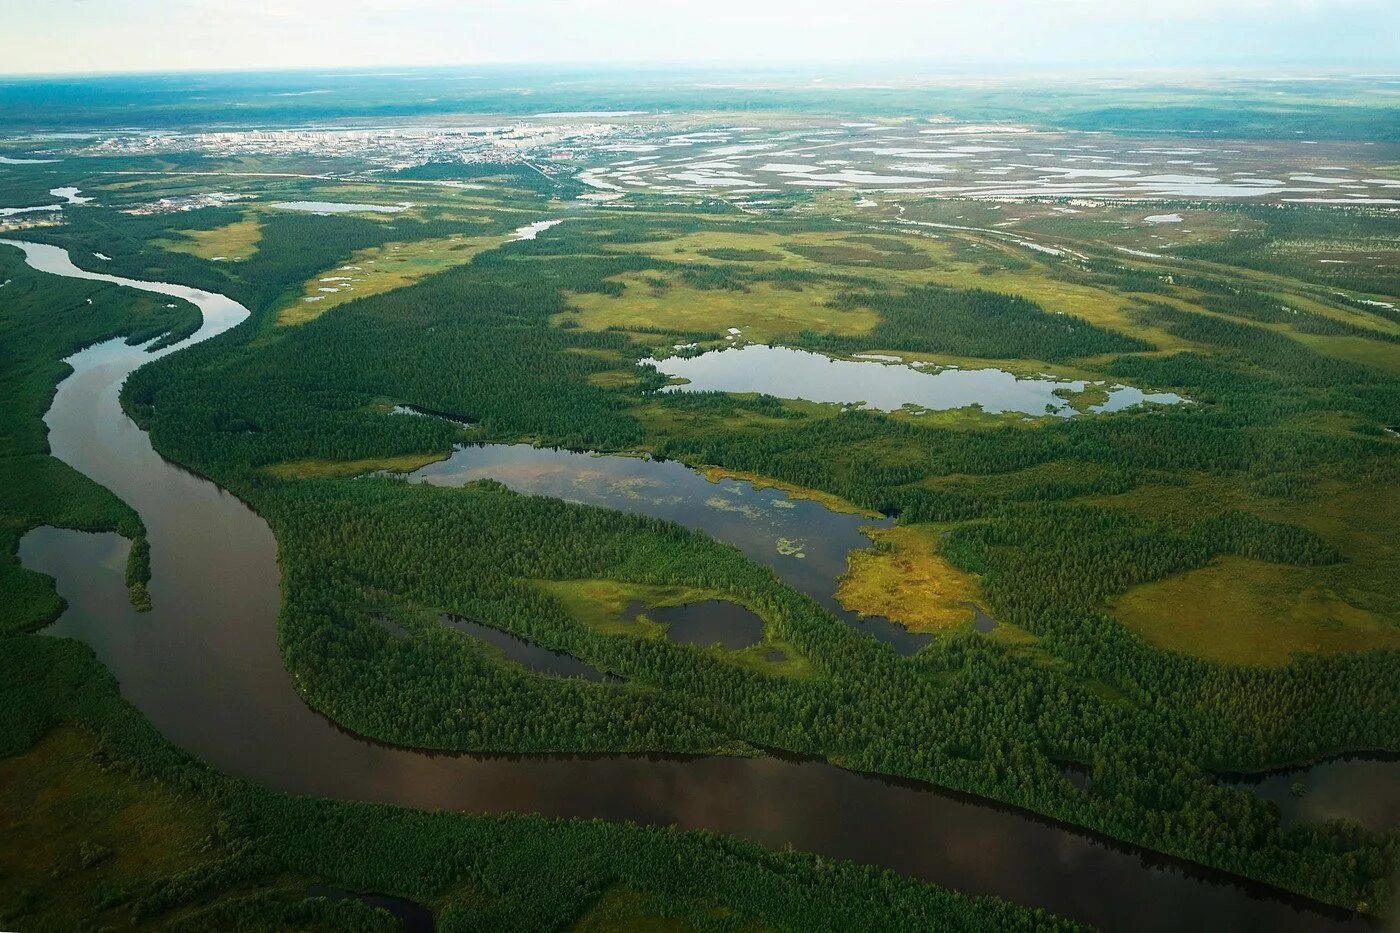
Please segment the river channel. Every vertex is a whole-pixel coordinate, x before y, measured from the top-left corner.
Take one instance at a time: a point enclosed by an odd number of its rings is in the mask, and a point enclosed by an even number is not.
[[[21,539],[22,564],[53,576],[69,608],[47,633],[85,640],[119,680],[122,693],[164,736],[216,768],[285,793],[476,813],[535,811],[555,817],[591,817],[704,829],[877,865],[969,893],[997,895],[1112,930],[1270,930],[1367,929],[1360,916],[1330,910],[1221,874],[1102,840],[1038,817],[928,786],[861,775],[825,763],[772,757],[669,759],[644,756],[478,756],[430,754],[357,739],[306,706],[293,688],[276,644],[276,619],[281,597],[275,538],[264,521],[236,497],[159,457],[146,435],[121,410],[117,393],[128,374],[157,355],[114,339],[88,348],[68,359],[75,372],[60,384],[46,419],[52,453],[129,502],[145,522],[151,547],[153,611],[139,615],[129,606],[122,575],[128,543],[117,536],[39,527]],[[190,300],[205,313],[199,332],[161,352],[175,352],[239,324],[248,312],[223,296],[178,286],[139,282],[77,270],[57,247],[2,241],[24,249],[30,265],[42,271],[113,282]]]

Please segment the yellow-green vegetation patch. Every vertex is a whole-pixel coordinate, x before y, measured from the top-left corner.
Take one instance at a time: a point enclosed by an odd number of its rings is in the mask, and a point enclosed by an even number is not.
[[[339,461],[316,459],[303,459],[272,464],[263,468],[264,472],[277,478],[287,480],[321,478],[350,477],[378,471],[408,473],[434,462],[445,459],[449,456],[449,452],[431,452],[386,457]]]
[[[765,638],[762,642],[739,650],[713,649],[726,660],[761,673],[797,679],[811,677],[814,671],[809,661],[788,643],[775,639]]]
[[[609,370],[588,374],[587,379],[589,383],[601,388],[616,390],[627,389],[637,385],[640,380],[634,366],[627,369]]]
[[[1068,671],[1073,667],[1069,662],[1051,653],[1044,648],[1039,637],[1020,627],[1010,623],[1000,622],[991,631],[981,636],[987,640],[1000,646],[1012,657],[1041,668],[1062,671]]]
[[[1023,297],[1038,304],[1048,312],[1061,312],[1082,318],[1094,325],[1144,339],[1161,349],[1179,349],[1189,346],[1187,342],[1160,330],[1142,325],[1132,314],[1133,301],[1116,290],[1065,281],[1056,277],[1044,266],[1038,265],[1027,271],[997,270],[982,272],[962,267],[938,273],[930,277],[935,284],[964,288],[976,288]]]
[[[1100,326],[1143,338],[1161,347],[1185,347],[1186,343],[1161,331],[1144,327],[1130,314],[1134,301],[1115,289],[1069,280],[1056,266],[1003,243],[973,234],[945,234],[936,239],[918,236],[893,237],[881,236],[840,237],[830,234],[809,233],[790,238],[783,244],[789,251],[800,252],[808,262],[800,266],[811,270],[845,274],[860,273],[850,263],[850,257],[864,257],[883,285],[899,284],[908,287],[929,284],[965,289],[981,289],[1018,296],[1037,303],[1047,311],[1072,314]],[[904,246],[874,245],[887,240],[898,242]],[[839,246],[839,254],[830,251]]]
[[[650,618],[646,611],[711,600],[718,600],[746,605],[731,594],[716,590],[677,585],[665,586],[622,582],[608,579],[558,580],[536,580],[536,585],[557,599],[574,620],[600,634],[650,638],[665,638],[667,626]],[[757,644],[734,650],[714,646],[703,649],[716,657],[767,674],[798,678],[811,676],[811,663],[789,644],[765,633],[765,637]]]
[[[161,246],[169,251],[185,253],[207,260],[244,260],[255,254],[262,236],[262,224],[257,216],[248,216],[243,219],[220,227],[204,230],[181,230],[174,233],[182,239],[158,241]]]
[[[848,568],[837,589],[836,598],[846,608],[863,616],[883,616],[913,631],[926,632],[946,631],[971,622],[974,616],[973,604],[981,598],[975,578],[951,565],[940,553],[940,527],[925,525],[907,525],[869,532],[876,545],[873,549],[853,550],[848,557]]]
[[[1400,488],[1393,484],[1357,484],[1322,476],[1266,477],[1272,483],[1191,475],[1172,485],[1147,485],[1120,495],[1095,497],[1097,504],[1123,508],[1182,532],[1212,515],[1234,509],[1250,512],[1270,521],[1301,526],[1314,532],[1343,555],[1341,563],[1294,568],[1227,556],[1209,566],[1139,587],[1120,597],[1113,607],[1121,620],[1156,644],[1199,656],[1237,664],[1280,665],[1296,652],[1313,651],[1331,653],[1400,645],[1400,543],[1392,532],[1400,518]],[[1268,495],[1269,490],[1296,488],[1295,495]]]
[[[725,262],[781,262],[785,258],[782,254],[763,249],[735,247],[713,247],[697,250],[700,254],[709,258]]]
[[[307,282],[301,294],[278,312],[277,323],[284,325],[293,325],[305,323],[346,302],[408,286],[428,276],[470,262],[480,251],[500,245],[507,240],[503,235],[487,236],[457,236],[387,244],[355,252],[347,263],[323,271]]]
[[[883,288],[934,284],[964,289],[978,288],[1015,295],[1036,302],[1046,309],[1076,315],[1094,324],[1138,336],[1164,348],[1181,349],[1190,344],[1165,332],[1142,325],[1132,316],[1133,300],[1115,289],[1076,281],[1024,250],[979,234],[941,231],[937,237],[910,233],[853,234],[810,232],[743,234],[730,231],[704,231],[672,239],[610,246],[614,250],[633,251],[676,262],[714,265],[743,252],[783,257],[784,261],[747,261],[756,270],[784,267],[830,276],[860,276]],[[603,295],[579,295],[574,302],[583,312],[578,322],[585,327],[671,326],[692,331],[742,327],[748,340],[760,340],[805,329],[855,335],[868,332],[878,318],[864,308],[848,312],[872,317],[824,317],[831,309],[815,308],[838,292],[861,286],[805,283],[801,291],[781,295],[787,289],[752,285],[749,292],[695,292],[653,272],[618,277],[628,284],[628,292],[610,303]],[[774,301],[773,320],[755,319],[751,333],[743,320],[725,320],[747,305],[760,317],[768,300]],[[806,314],[795,297],[808,299]],[[660,280],[661,287],[637,287]]]
[[[560,601],[574,619],[592,630],[605,634],[620,634],[647,637],[664,637],[664,627],[643,617],[633,619],[628,609],[670,606],[723,597],[714,591],[682,586],[661,586],[623,582],[605,579],[559,581],[541,580],[536,584]]]
[[[866,334],[879,321],[875,311],[863,308],[843,310],[828,305],[837,295],[837,287],[827,283],[780,284],[769,282],[749,282],[744,290],[722,288],[704,289],[685,284],[677,272],[651,272],[621,274],[613,279],[623,284],[623,292],[616,297],[597,293],[574,294],[569,298],[572,311],[556,316],[556,323],[569,320],[586,329],[673,328],[678,332],[722,332],[733,326],[741,329],[746,340],[762,342],[807,330],[844,335]]]
[[[214,857],[207,848],[214,822],[198,802],[182,796],[167,786],[135,777],[128,771],[103,768],[96,741],[79,727],[65,726],[50,733],[28,752],[0,761],[0,902],[7,910],[8,929],[59,930],[87,928],[98,916],[113,929],[129,926],[128,908],[116,907],[94,914],[93,902],[103,887],[136,883],[149,878],[176,876]]]
[[[782,249],[782,236],[766,233],[750,233],[731,230],[705,230],[683,235],[661,238],[638,243],[609,244],[608,249],[615,251],[638,252],[675,262],[705,264],[757,263],[771,263],[792,262],[793,258]]]
[[[950,428],[966,431],[984,431],[1002,428],[1036,429],[1052,419],[1042,417],[1032,418],[1020,412],[1008,411],[997,413],[988,412],[979,406],[971,405],[955,409],[937,410],[923,409],[911,403],[888,414],[894,420],[911,422],[923,427]]]
[[[1303,568],[1273,564],[1237,557],[1223,557],[1212,565],[1132,589],[1113,604],[1110,610],[1127,625],[1157,646],[1230,664],[1279,666],[1300,652],[1330,653],[1400,647],[1400,625],[1343,600],[1328,585],[1327,568]]]
[[[892,238],[854,237],[821,244],[789,243],[783,245],[788,251],[818,263],[837,266],[886,270],[916,270],[931,268],[936,262],[923,251],[911,248],[902,241]]]
[[[1303,343],[1323,354],[1383,369],[1393,373],[1400,373],[1400,343],[1392,343],[1360,336],[1289,334]]]
[[[1067,494],[1076,488],[1092,490],[1096,485],[1112,478],[1113,472],[1099,464],[1073,461],[1051,461],[1019,470],[983,475],[955,474],[927,477],[917,485],[948,491],[964,496],[1000,500],[1032,500],[1060,497],[1049,493]]]
[[[792,427],[794,420],[745,409],[734,409],[718,412],[671,407],[653,396],[644,398],[634,404],[632,413],[646,424],[649,437],[656,439],[671,437],[690,437],[703,432],[715,430],[727,432],[754,432]],[[784,410],[801,414],[805,418],[823,420],[837,417],[841,410],[838,406],[822,404],[786,398],[780,402]],[[745,398],[745,394],[736,394],[735,398]]]
[[[1060,388],[1053,391],[1054,395],[1064,399],[1077,411],[1083,412],[1095,405],[1101,405],[1108,401],[1110,394],[1107,383],[1092,383],[1086,385],[1084,389],[1079,391],[1067,388]]]
[[[1180,473],[1174,475],[1169,483],[1147,483],[1124,493],[1088,497],[1082,501],[1091,504],[1123,509],[1177,531],[1185,532],[1206,517],[1226,511],[1247,508],[1250,498],[1241,481],[1234,478],[1214,476],[1204,473]]]

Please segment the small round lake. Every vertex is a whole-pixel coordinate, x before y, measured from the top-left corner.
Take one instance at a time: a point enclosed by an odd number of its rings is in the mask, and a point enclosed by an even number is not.
[[[1062,381],[1047,377],[1025,378],[994,368],[966,370],[955,368],[934,369],[873,359],[844,360],[802,350],[751,343],[686,357],[677,356],[642,361],[670,377],[686,379],[688,383],[664,387],[663,392],[690,392],[713,391],[762,394],[825,403],[856,405],[891,412],[909,405],[926,410],[951,410],[977,406],[990,413],[1017,412],[1030,416],[1072,417],[1080,413],[1064,395],[1083,392],[1094,384],[1080,380]],[[1129,385],[1104,385],[1107,399],[1084,409],[1094,413],[1118,411],[1145,403],[1176,405],[1184,400],[1174,393],[1146,393]]]
[[[721,600],[706,600],[699,602],[649,609],[645,611],[646,617],[667,626],[667,637],[674,641],[705,647],[716,644],[730,650],[737,650],[755,645],[762,641],[764,633],[763,619],[743,605]]]
[[[845,572],[848,552],[872,546],[861,527],[890,527],[892,520],[834,511],[813,500],[795,498],[776,488],[761,489],[747,482],[730,479],[711,480],[681,463],[636,457],[582,453],[520,445],[464,445],[448,459],[430,464],[408,475],[411,481],[453,487],[489,477],[519,492],[542,495],[669,520],[707,532],[716,539],[734,545],[750,557],[774,569],[781,579],[855,627],[863,629],[906,655],[919,650],[930,638],[878,617],[861,618],[843,609],[834,597],[839,577]]]

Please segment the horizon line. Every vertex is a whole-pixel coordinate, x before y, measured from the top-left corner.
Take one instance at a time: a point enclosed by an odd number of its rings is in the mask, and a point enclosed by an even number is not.
[[[1089,65],[1055,61],[1009,65],[998,61],[939,63],[910,59],[848,60],[834,63],[817,60],[795,60],[758,65],[740,61],[699,60],[685,61],[638,60],[621,62],[508,60],[472,63],[264,66],[217,68],[172,68],[65,71],[0,72],[0,81],[236,75],[295,75],[322,73],[327,77],[386,77],[477,69],[494,70],[583,71],[623,73],[642,70],[678,72],[687,71],[774,74],[820,68],[832,74],[875,69],[923,69],[906,77],[981,77],[1045,75],[1095,75],[1106,77],[1171,73],[1251,74],[1290,69],[1299,74],[1336,75],[1371,78],[1400,78],[1392,55],[1373,58],[1326,60],[1280,60],[1242,63],[1194,62],[1143,65],[1098,63]],[[1395,70],[1369,71],[1364,66],[1385,63]]]

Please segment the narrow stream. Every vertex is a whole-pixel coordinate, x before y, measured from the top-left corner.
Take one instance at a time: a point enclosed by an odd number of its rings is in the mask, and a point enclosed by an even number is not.
[[[166,737],[216,768],[286,793],[477,813],[533,811],[556,817],[592,817],[704,829],[878,865],[974,894],[990,894],[1049,909],[1110,930],[1268,930],[1367,929],[1360,916],[1322,908],[1237,879],[1101,840],[1034,816],[935,788],[857,774],[825,763],[784,759],[664,759],[642,756],[453,756],[394,748],[353,737],[307,707],[294,690],[275,642],[280,595],[276,545],[268,525],[234,496],[162,459],[139,428],[122,413],[117,395],[126,375],[155,356],[115,339],[86,349],[68,359],[75,372],[61,383],[46,419],[52,453],[130,502],[146,523],[151,547],[153,612],[138,614],[129,606],[122,575],[128,543],[116,535],[38,528],[21,539],[20,556],[24,566],[53,576],[70,607],[48,632],[87,641],[119,680],[122,692]],[[163,352],[183,348],[235,326],[248,312],[222,295],[80,271],[56,247],[1,241],[22,247],[31,266],[49,272],[122,284],[194,301],[206,315],[200,331]]]

